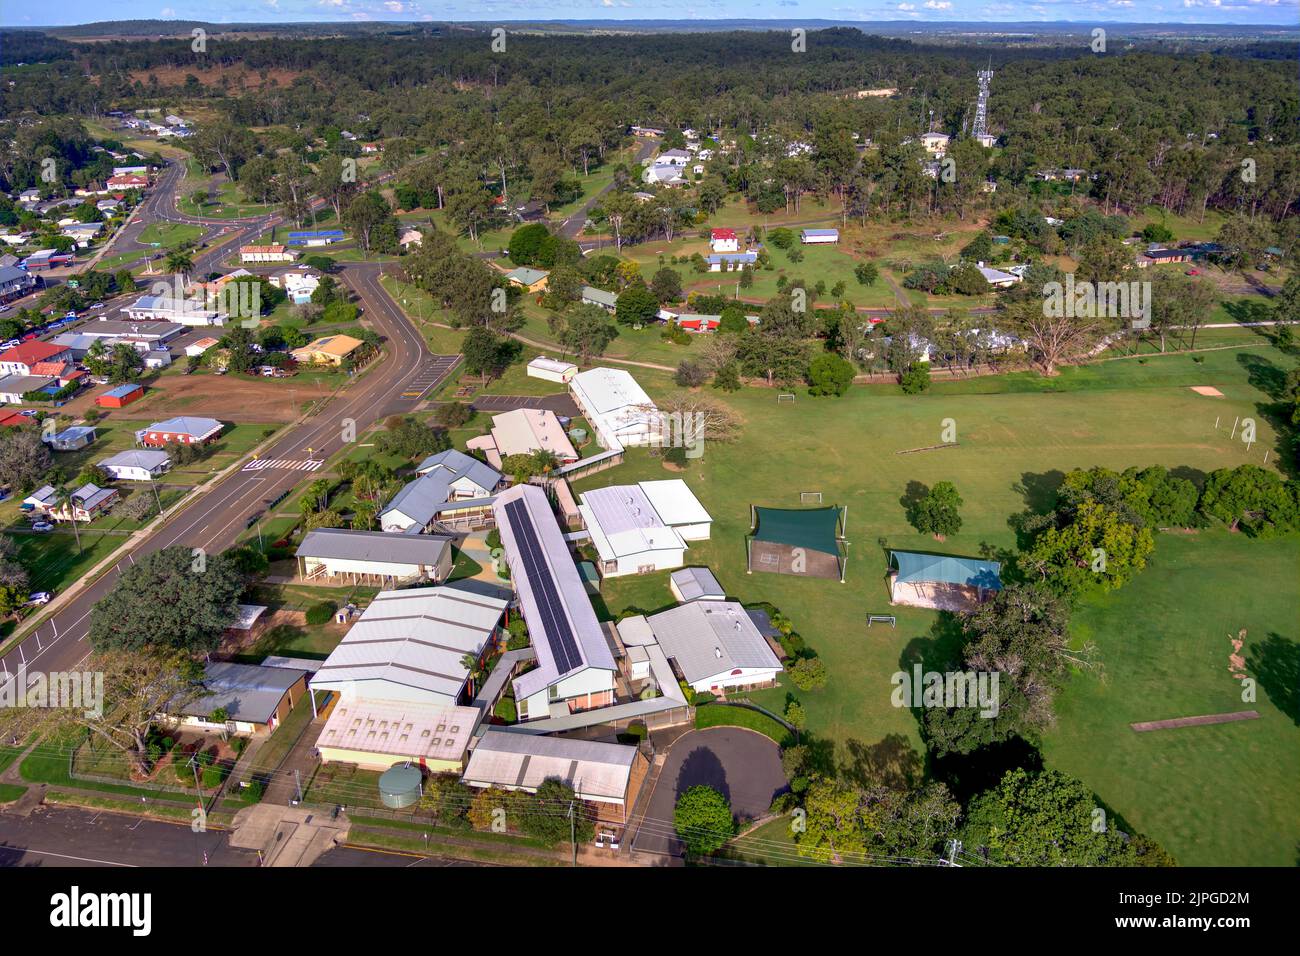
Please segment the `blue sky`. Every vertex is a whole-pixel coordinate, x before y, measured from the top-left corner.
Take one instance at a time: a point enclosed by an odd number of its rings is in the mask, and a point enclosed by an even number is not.
[[[1019,3],[1006,0],[869,0],[858,6],[839,0],[753,0],[740,6],[724,0],[554,0],[548,5],[532,0],[228,0],[216,10],[210,0],[119,0],[109,5],[100,0],[66,0],[43,9],[11,0],[0,15],[3,25],[63,25],[110,19],[182,18],[221,22],[278,22],[376,20],[449,20],[504,21],[542,17],[550,19],[718,19],[730,17],[795,19],[799,17],[860,21],[898,20],[1023,21],[1229,23],[1268,25],[1295,25],[1300,17],[1300,0],[1029,0]]]

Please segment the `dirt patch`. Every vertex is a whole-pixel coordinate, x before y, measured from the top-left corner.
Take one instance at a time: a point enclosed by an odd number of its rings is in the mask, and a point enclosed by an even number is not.
[[[289,422],[298,417],[302,403],[327,394],[324,384],[306,382],[294,383],[292,379],[253,379],[233,376],[199,375],[187,376],[169,375],[159,377],[150,386],[145,398],[129,406],[127,410],[132,417],[164,417],[170,415],[197,414],[233,422]]]
[[[1223,393],[1218,389],[1212,386],[1191,386],[1190,389],[1200,395],[1211,397],[1224,397]]]
[[[244,89],[258,89],[270,85],[288,87],[302,72],[278,68],[252,70],[241,64],[232,64],[227,66],[215,66],[204,68],[197,68],[193,66],[160,66],[142,70],[134,70],[129,75],[132,81],[148,85],[151,76],[155,76],[162,87],[179,86],[185,83],[187,75],[194,74],[204,86],[217,85],[223,77],[227,78],[230,90],[236,93]]]

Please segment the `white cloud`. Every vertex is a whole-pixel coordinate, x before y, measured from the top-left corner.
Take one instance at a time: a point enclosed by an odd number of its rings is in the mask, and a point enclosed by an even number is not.
[[[948,10],[952,8],[952,3],[947,0],[926,0],[924,5],[927,9],[936,10]]]
[[[914,11],[916,8],[914,4],[906,3],[899,3],[897,9],[907,12]]]

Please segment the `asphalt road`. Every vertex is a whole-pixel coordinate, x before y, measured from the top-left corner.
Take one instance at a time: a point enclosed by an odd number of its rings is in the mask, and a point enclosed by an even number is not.
[[[196,834],[188,824],[139,818],[117,813],[53,806],[39,808],[26,818],[0,813],[0,868],[37,866],[44,867],[259,867],[257,851],[230,847],[224,830],[215,829]],[[453,860],[348,846],[326,851],[313,865],[319,867],[393,867],[469,865]]]
[[[356,293],[365,317],[385,340],[386,355],[367,369],[361,379],[324,403],[308,420],[289,428],[261,454],[264,459],[326,459],[343,448],[347,421],[352,420],[356,436],[387,416],[413,410],[426,394],[456,367],[454,359],[435,356],[378,282],[383,266],[373,263],[348,263],[341,267],[341,278]],[[4,656],[1,673],[11,674],[24,662],[30,672],[71,670],[85,657],[91,605],[113,588],[124,562],[128,567],[133,557],[176,545],[217,553],[232,545],[245,531],[248,518],[304,479],[302,472],[269,468],[262,471],[233,471],[158,529],[146,540]],[[181,178],[176,174],[159,188],[150,208],[175,208],[166,197],[174,195]],[[221,254],[215,250],[195,256],[196,272],[201,273]],[[259,233],[271,220],[264,219],[240,229]]]

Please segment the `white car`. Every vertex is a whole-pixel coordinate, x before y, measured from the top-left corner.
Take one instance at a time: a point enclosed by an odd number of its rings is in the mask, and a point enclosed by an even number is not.
[[[52,594],[46,591],[32,593],[26,603],[27,606],[38,606],[47,604],[51,600]]]
[[[52,532],[54,528],[53,524],[47,521],[38,521],[33,524],[31,530],[38,533],[45,533]]]

